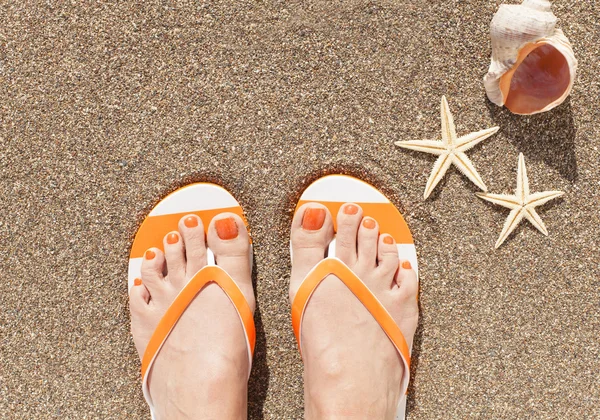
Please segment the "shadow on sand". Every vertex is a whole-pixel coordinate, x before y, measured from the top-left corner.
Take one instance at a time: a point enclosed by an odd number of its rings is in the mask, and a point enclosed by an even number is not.
[[[541,160],[546,164],[558,171],[563,177],[572,183],[576,182],[578,178],[578,170],[575,151],[575,140],[577,132],[574,122],[570,99],[568,98],[563,104],[548,112],[527,116],[514,115],[506,108],[497,106],[487,100],[487,105],[491,118],[500,128],[500,132],[516,146],[520,152],[524,153],[526,160]]]
[[[267,356],[266,337],[262,320],[261,310],[258,301],[254,316],[256,332],[256,341],[251,373],[248,385],[248,419],[264,419],[264,405],[267,395],[270,375],[267,363]],[[254,260],[253,265],[253,287],[256,291],[256,263]]]

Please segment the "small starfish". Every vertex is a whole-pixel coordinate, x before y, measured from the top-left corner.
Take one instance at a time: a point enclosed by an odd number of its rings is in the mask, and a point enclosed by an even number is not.
[[[543,234],[548,236],[548,232],[543,222],[535,210],[535,208],[544,204],[551,200],[563,195],[565,193],[558,191],[548,191],[534,194],[530,194],[529,189],[529,185],[524,157],[520,152],[518,165],[517,184],[516,195],[505,195],[477,193],[477,196],[492,203],[503,206],[512,210],[509,215],[505,223],[499,238],[495,245],[495,249],[499,248],[513,230],[514,230],[524,217]]]
[[[442,141],[424,140],[417,140],[394,142],[397,146],[408,149],[432,154],[440,156],[435,163],[431,174],[426,185],[423,199],[427,199],[436,186],[444,176],[449,167],[453,164],[476,185],[483,191],[487,191],[487,188],[471,162],[465,152],[497,132],[500,127],[495,127],[466,135],[457,139],[456,131],[454,121],[445,96],[443,96],[441,103]]]

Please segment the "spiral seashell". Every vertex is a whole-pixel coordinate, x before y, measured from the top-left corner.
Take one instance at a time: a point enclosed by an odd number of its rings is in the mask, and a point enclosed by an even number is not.
[[[501,5],[491,23],[492,57],[490,68],[483,81],[489,100],[500,106],[506,106],[512,113],[528,115],[547,111],[561,104],[571,92],[576,76],[577,62],[570,43],[562,31],[557,28],[557,19],[551,10],[551,3],[547,0],[524,0],[521,5]]]

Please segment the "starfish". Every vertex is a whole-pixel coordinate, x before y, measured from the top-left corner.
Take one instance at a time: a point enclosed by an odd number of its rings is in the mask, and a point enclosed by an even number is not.
[[[453,164],[478,187],[482,190],[487,192],[487,188],[468,157],[465,152],[497,132],[500,127],[496,127],[476,132],[457,138],[453,117],[450,112],[448,103],[444,95],[441,102],[442,141],[426,140],[417,140],[394,142],[397,146],[408,149],[438,155],[439,157],[435,163],[431,174],[426,185],[423,199],[427,199],[436,186],[444,176],[449,167]]]
[[[509,215],[505,223],[499,238],[495,245],[495,249],[499,248],[513,230],[514,230],[524,217],[543,234],[548,236],[548,232],[543,222],[535,210],[535,208],[544,204],[551,200],[563,195],[565,193],[558,191],[549,191],[532,194],[529,191],[529,183],[526,170],[524,157],[521,152],[519,156],[517,180],[517,187],[515,195],[505,195],[477,193],[477,196],[492,203],[503,206],[512,210]]]

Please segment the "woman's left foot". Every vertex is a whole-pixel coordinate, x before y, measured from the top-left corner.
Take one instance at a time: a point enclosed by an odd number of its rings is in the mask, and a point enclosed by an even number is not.
[[[333,274],[326,277],[315,289],[306,307],[302,322],[302,352],[304,364],[305,419],[394,419],[400,397],[404,365],[395,347],[373,316],[342,281]],[[417,326],[419,313],[417,299],[418,283],[416,274],[408,261],[399,259],[398,249],[393,238],[385,233],[379,235],[379,225],[375,219],[363,216],[363,209],[357,204],[345,203],[337,215],[336,256],[355,273],[378,299],[396,323],[410,346]],[[298,209],[292,223],[291,239],[293,252],[290,297],[292,303],[299,288],[310,271],[323,260],[326,250],[334,235],[333,216],[326,207],[318,203],[306,203]]]

